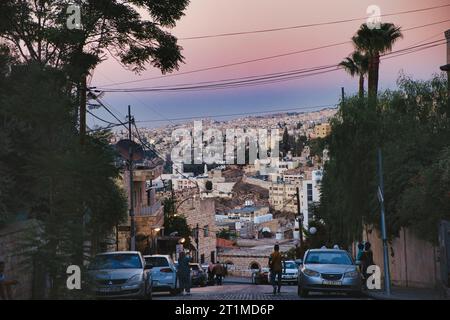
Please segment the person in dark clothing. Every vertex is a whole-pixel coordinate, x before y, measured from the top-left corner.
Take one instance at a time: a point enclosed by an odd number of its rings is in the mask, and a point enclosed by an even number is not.
[[[361,256],[361,269],[364,279],[367,279],[369,275],[367,273],[367,269],[371,266],[375,264],[373,258],[373,253],[371,249],[371,245],[370,242],[366,242],[364,246],[364,251]]]
[[[283,260],[282,256],[279,251],[280,250],[279,245],[275,245],[274,250],[274,252],[270,255],[269,260],[269,266],[271,279],[271,283],[273,287],[273,294],[280,293],[281,293],[282,280],[283,266]]]
[[[217,262],[213,269],[213,274],[215,275],[216,279],[216,283],[219,287],[220,286],[223,284],[223,278],[225,275],[225,269],[221,263]]]
[[[215,264],[214,264],[211,262],[210,262],[207,273],[208,275],[208,285],[215,285],[215,281],[214,268]]]
[[[190,264],[191,260],[191,259],[189,255],[187,255],[183,252],[181,252],[178,261],[178,266],[177,271],[180,283],[180,290],[181,288],[183,294],[190,295],[191,279],[191,274],[189,262]]]

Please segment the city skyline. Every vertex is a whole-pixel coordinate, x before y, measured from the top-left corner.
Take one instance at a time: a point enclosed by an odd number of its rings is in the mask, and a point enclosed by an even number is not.
[[[353,49],[350,43],[309,51],[315,48],[349,41],[364,20],[359,20],[326,25],[267,32],[196,39],[185,39],[190,37],[294,26],[367,17],[366,11],[371,2],[362,1],[355,4],[349,1],[331,4],[326,1],[304,4],[285,0],[275,7],[266,1],[221,4],[197,1],[191,3],[175,28],[169,31],[179,38],[179,43],[183,48],[185,63],[180,66],[180,70],[161,78],[159,71],[151,68],[139,75],[123,69],[114,59],[109,59],[96,69],[91,84],[93,86],[106,86],[111,89],[168,86],[247,77],[340,63],[335,57],[345,58]],[[139,126],[156,127],[174,122],[166,119],[252,112],[263,112],[269,110],[312,107],[337,104],[343,87],[349,95],[357,92],[357,79],[350,77],[343,69],[300,79],[240,88],[201,91],[136,93],[106,93],[104,99],[124,118],[127,105],[132,105],[133,112],[138,120],[147,121]],[[376,4],[381,8],[382,22],[391,22],[402,27],[405,36],[395,44],[393,50],[400,50],[418,44],[443,39],[450,22],[438,23],[447,19],[448,7],[394,15],[390,14],[446,5],[446,1],[433,1],[425,5],[418,1],[398,1],[394,3],[380,1]],[[381,68],[380,89],[394,88],[400,71],[417,79],[427,79],[439,71],[439,67],[445,60],[445,53],[441,46],[382,61]],[[278,55],[303,50],[307,52],[200,72],[189,73],[196,70]],[[89,125],[102,124],[89,116]],[[109,117],[103,110],[95,113],[102,117]],[[137,81],[114,86],[108,84]],[[218,120],[226,120],[234,117],[222,117]],[[317,108],[311,108],[304,111],[313,111]],[[294,37],[300,41],[291,41]],[[149,78],[157,79],[142,81]]]

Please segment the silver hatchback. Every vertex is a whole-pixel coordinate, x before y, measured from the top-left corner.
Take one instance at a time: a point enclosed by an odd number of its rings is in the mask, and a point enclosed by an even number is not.
[[[140,252],[110,252],[106,253],[98,254],[88,268],[89,272],[90,288],[94,295],[100,298],[143,298],[152,299],[152,288],[151,265],[146,264]]]
[[[361,293],[362,285],[362,278],[357,266],[348,252],[343,250],[329,249],[313,249],[307,251],[301,265],[299,267],[298,292],[299,296],[306,297],[309,292],[343,292],[358,295]]]

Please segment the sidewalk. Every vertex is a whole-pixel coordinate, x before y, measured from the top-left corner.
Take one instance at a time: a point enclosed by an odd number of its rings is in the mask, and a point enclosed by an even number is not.
[[[391,294],[392,295],[388,296],[381,290],[370,290],[363,292],[368,296],[373,299],[378,300],[443,300],[443,299],[447,300],[450,298],[445,298],[440,292],[434,289],[412,288],[396,287],[392,287]]]

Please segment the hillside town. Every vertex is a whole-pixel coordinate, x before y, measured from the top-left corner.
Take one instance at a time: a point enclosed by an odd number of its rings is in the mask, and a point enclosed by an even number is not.
[[[381,6],[355,0],[345,14],[337,4],[312,3],[307,6],[288,0],[282,6],[232,0],[224,7],[186,0],[156,1],[24,1],[0,0],[0,300],[60,300],[133,299],[180,302],[215,300],[388,300],[450,300],[450,45],[449,4],[436,0],[427,4],[405,3],[398,7],[385,0]],[[327,18],[316,20],[329,5],[334,8]],[[298,12],[306,22],[302,24],[288,12]],[[274,23],[257,28],[270,14]]]
[[[330,133],[329,120],[336,114],[336,110],[330,109],[312,113],[283,115],[257,118],[249,117],[226,122],[210,123],[222,130],[232,127],[269,126],[281,128],[281,133],[287,132],[291,136],[305,136],[305,141],[297,157],[292,155],[293,145],[282,161],[277,157],[262,161],[258,159],[254,163],[242,166],[232,165],[222,165],[209,169],[208,165],[198,166],[202,169],[190,173],[183,163],[172,163],[172,172],[164,170],[164,162],[153,160],[149,166],[141,165],[134,170],[133,176],[135,197],[134,210],[136,217],[136,237],[146,242],[136,244],[144,252],[155,252],[172,255],[173,259],[177,260],[175,249],[179,236],[170,237],[164,230],[164,211],[162,203],[169,198],[174,200],[178,207],[176,214],[185,217],[190,230],[202,229],[197,247],[193,246],[193,256],[199,259],[195,261],[204,265],[221,261],[230,266],[229,271],[234,274],[251,276],[252,272],[265,266],[265,261],[272,248],[269,244],[282,243],[291,249],[300,244],[299,223],[308,230],[309,222],[315,218],[311,207],[320,201],[320,184],[323,172],[323,166],[327,159],[327,150],[323,149],[317,154],[312,155],[308,143],[317,139],[325,139]],[[142,134],[150,143],[160,141],[154,144],[154,149],[163,150],[165,145],[169,151],[173,146],[173,141],[165,142],[165,129],[155,129],[153,135],[142,130]],[[129,232],[120,232],[117,249],[121,252],[129,247],[130,237]],[[249,249],[256,250],[264,248],[257,259],[251,254],[246,255]],[[111,144],[120,141],[123,133],[118,132],[111,137]],[[120,230],[129,230],[129,225],[118,226]],[[300,203],[296,203],[298,191]],[[159,249],[153,247],[158,242]],[[124,182],[129,179],[124,175]],[[227,238],[220,238],[221,233]],[[239,245],[244,240],[244,246]]]

